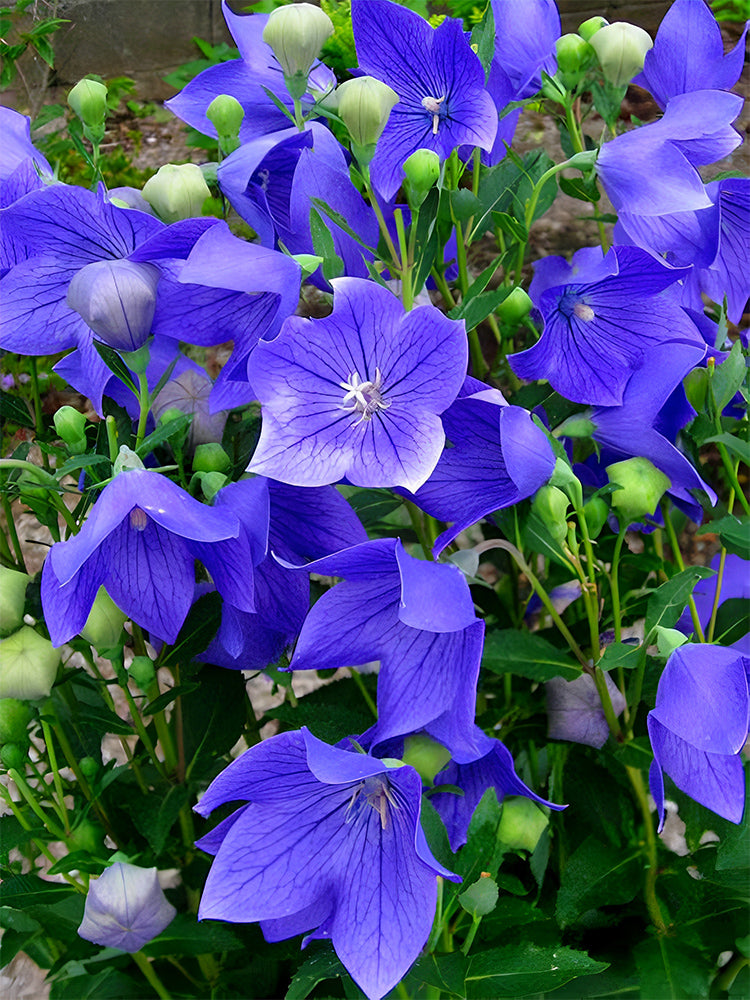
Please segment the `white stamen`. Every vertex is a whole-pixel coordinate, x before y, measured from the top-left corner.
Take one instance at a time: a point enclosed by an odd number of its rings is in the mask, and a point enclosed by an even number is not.
[[[347,411],[362,414],[354,426],[370,420],[379,409],[386,409],[392,404],[383,398],[382,389],[382,376],[380,370],[375,368],[375,380],[360,381],[360,376],[356,371],[350,376],[349,381],[339,383],[340,387],[345,390],[341,408]]]
[[[573,312],[580,319],[589,322],[594,319],[595,314],[593,309],[590,306],[583,302],[579,301],[574,305]]]
[[[148,524],[148,516],[143,510],[138,507],[134,507],[130,513],[130,524],[132,528],[138,531],[144,531]]]
[[[433,115],[433,127],[432,129],[433,135],[437,135],[438,130],[440,106],[445,99],[445,94],[442,97],[438,98],[427,96],[423,98],[421,102],[426,111],[427,111]]]

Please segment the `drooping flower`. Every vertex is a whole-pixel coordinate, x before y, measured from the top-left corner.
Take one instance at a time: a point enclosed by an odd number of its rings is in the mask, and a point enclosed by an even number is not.
[[[457,566],[423,561],[409,556],[398,539],[380,539],[351,547],[306,565],[305,570],[344,578],[315,603],[304,622],[289,669],[319,669],[366,664],[378,659],[382,662],[378,682],[378,721],[369,732],[370,745],[428,727],[430,734],[456,753],[474,753],[474,716],[477,681],[485,624],[476,618],[467,580]]]
[[[648,714],[647,725],[654,756],[649,775],[650,789],[656,803],[661,828],[664,822],[665,772],[680,789],[696,801],[734,823],[741,822],[744,808],[745,786],[740,753],[747,739],[750,719],[750,696],[748,692],[749,658],[732,649],[718,646],[686,644],[673,651],[659,680],[655,708]]]
[[[198,558],[208,570],[224,600],[243,610],[253,610],[252,566],[262,557],[233,512],[203,505],[162,475],[142,468],[122,472],[104,489],[78,535],[52,546],[45,562],[42,577],[42,601],[46,621],[53,643],[59,646],[78,633],[86,621],[100,586],[104,586],[119,608],[156,637],[173,643],[190,609],[194,586],[194,561]]]
[[[699,333],[677,302],[662,293],[684,275],[684,271],[665,266],[637,247],[613,247],[605,257],[588,248],[575,254],[570,266],[560,258],[547,258],[539,262],[531,289],[532,296],[545,321],[544,331],[539,341],[527,350],[510,356],[512,367],[519,376],[528,380],[545,378],[561,394],[574,401],[609,407],[621,403],[628,380],[640,369],[648,350],[672,338],[702,343]]]
[[[388,84],[400,99],[392,110],[370,166],[374,187],[389,201],[396,193],[403,178],[403,162],[419,148],[433,149],[444,159],[459,145],[491,150],[497,130],[497,109],[485,85],[485,74],[479,59],[469,46],[460,20],[446,18],[436,30],[416,13],[388,0],[352,0],[352,19],[360,70]]]
[[[633,82],[649,90],[660,107],[665,108],[673,97],[702,90],[730,90],[738,80],[743,67],[747,26],[732,51],[724,55],[721,29],[707,5],[689,0],[674,0],[660,24],[652,49],[646,54],[643,71]]]
[[[737,554],[726,554],[722,575],[718,577],[718,572],[722,559],[722,553],[716,553],[709,566],[717,575],[698,581],[692,593],[699,620],[704,631],[708,628],[712,616],[718,585],[719,591],[717,606],[728,600],[750,600],[750,563]],[[690,609],[686,607],[675,627],[687,635],[694,633],[694,625]],[[750,657],[750,623],[745,618],[745,623],[748,631],[732,646]]]
[[[261,342],[248,361],[248,377],[262,405],[262,427],[259,443],[248,470],[294,485],[315,486],[333,483],[343,478],[358,486],[402,486],[415,491],[428,477],[438,461],[445,437],[439,416],[455,398],[466,374],[467,346],[462,323],[448,319],[432,305],[406,312],[393,294],[375,283],[355,278],[334,279],[334,310],[326,319],[288,318],[275,340]]]
[[[408,972],[430,933],[436,902],[436,876],[458,880],[433,858],[420,827],[421,780],[411,767],[326,745],[305,730],[280,734],[251,748],[216,778],[196,808],[202,816],[228,802],[246,802],[198,842],[198,847],[215,856],[203,894],[198,918],[245,922],[259,921],[267,941],[278,941],[309,931],[305,939],[330,938],[337,955],[370,1000],[379,1000]]]
[[[555,0],[491,0],[495,29],[495,51],[492,62],[499,65],[509,78],[513,88],[512,100],[520,100],[534,95],[542,86],[542,71],[551,77],[555,74],[557,65],[555,44],[561,33],[560,15]]]
[[[144,868],[124,862],[116,862],[90,883],[86,899],[83,920],[77,932],[83,938],[96,944],[132,953],[136,952],[167,928],[178,912],[167,899],[159,884],[157,868]]]

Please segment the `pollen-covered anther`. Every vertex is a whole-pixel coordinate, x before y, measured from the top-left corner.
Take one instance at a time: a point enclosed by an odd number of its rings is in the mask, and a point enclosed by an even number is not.
[[[348,381],[339,383],[340,387],[346,391],[341,408],[347,411],[358,413],[361,415],[355,426],[363,422],[369,421],[378,410],[387,408],[392,404],[384,398],[382,392],[382,376],[380,370],[376,367],[374,380],[361,381],[358,372],[353,372]]]
[[[423,107],[433,116],[432,129],[433,135],[437,135],[440,113],[440,109],[441,105],[445,99],[445,95],[439,98],[428,96],[424,97],[421,102]]]
[[[586,303],[580,301],[575,304],[573,311],[576,317],[587,322],[589,322],[593,320],[595,316],[594,310]]]
[[[133,529],[139,531],[144,531],[148,524],[148,516],[140,507],[134,507],[130,513],[130,524]]]
[[[388,782],[378,776],[366,778],[355,787],[351,798],[347,806],[344,819],[345,823],[350,823],[360,816],[364,807],[369,805],[378,815],[380,820],[381,828],[385,829],[388,822],[389,806],[397,810],[398,805],[389,786]]]

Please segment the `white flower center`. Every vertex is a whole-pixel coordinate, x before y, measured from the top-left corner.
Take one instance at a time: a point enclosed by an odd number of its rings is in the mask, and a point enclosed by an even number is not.
[[[350,375],[349,381],[338,383],[345,392],[341,408],[346,411],[360,414],[360,419],[356,421],[355,425],[371,420],[374,414],[381,409],[386,409],[392,404],[384,398],[382,391],[382,378],[380,370],[376,367],[374,380],[360,381],[360,376],[356,371]]]
[[[590,306],[583,302],[579,301],[574,306],[573,313],[580,319],[589,322],[594,319],[595,314],[593,309]]]
[[[388,822],[389,806],[397,810],[398,805],[391,791],[388,781],[376,776],[366,778],[355,787],[345,813],[345,823],[350,823],[356,820],[366,806],[370,806],[379,816],[382,830],[386,828]]]
[[[440,113],[440,109],[441,105],[445,99],[445,95],[439,98],[428,96],[424,97],[421,102],[426,111],[430,113],[433,117],[432,128],[433,135],[437,135]]]
[[[130,513],[130,524],[133,529],[139,531],[144,531],[148,524],[148,516],[143,510],[138,507],[134,507]]]

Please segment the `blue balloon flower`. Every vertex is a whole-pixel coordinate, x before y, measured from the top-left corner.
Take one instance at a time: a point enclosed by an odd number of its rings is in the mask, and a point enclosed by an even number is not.
[[[143,868],[125,862],[116,862],[90,883],[85,904],[83,921],[78,929],[79,936],[96,944],[132,953],[136,952],[167,928],[176,914],[176,909],[166,898],[159,884],[157,868]]]

